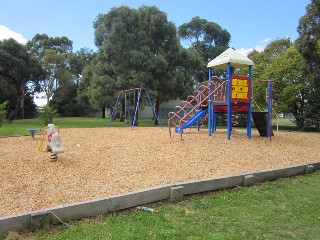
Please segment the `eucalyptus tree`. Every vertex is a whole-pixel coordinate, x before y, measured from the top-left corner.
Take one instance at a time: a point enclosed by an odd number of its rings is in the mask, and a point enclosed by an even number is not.
[[[255,63],[253,74],[253,80],[273,80],[273,94],[274,106],[277,112],[290,113],[294,116],[297,128],[302,129],[305,127],[306,117],[305,119],[306,104],[308,97],[309,81],[305,73],[306,64],[302,56],[297,50],[296,45],[291,42],[289,38],[282,38],[270,42],[262,52],[253,51],[248,55]],[[266,84],[259,82],[254,82],[253,91],[253,97],[255,101],[255,107],[259,106],[262,109],[266,108]]]
[[[25,101],[26,97],[30,97],[33,93],[35,85],[40,78],[41,72],[42,74],[41,67],[36,58],[29,54],[26,47],[13,39],[6,40],[0,41],[0,80],[1,84],[0,93],[0,102],[8,100],[11,108],[9,115],[9,120],[13,120],[19,113],[21,118],[24,118],[25,106]]]
[[[67,116],[80,116],[84,113],[90,112],[89,109],[93,109],[86,105],[83,109],[80,104],[77,100],[77,95],[79,87],[79,82],[82,77],[82,72],[84,68],[90,64],[95,54],[94,55],[93,51],[87,48],[82,48],[76,52],[72,52],[67,55],[67,66],[65,70],[57,72],[57,78],[61,83],[55,91],[50,103],[53,108],[57,109],[60,115]]]
[[[72,41],[65,37],[50,37],[46,34],[36,34],[32,39],[32,40],[27,42],[27,47],[30,53],[38,57],[39,61],[42,65],[42,67],[45,73],[44,74],[41,81],[39,81],[40,91],[45,93],[47,101],[48,106],[49,102],[58,86],[70,81],[72,81],[72,74],[70,74],[70,70],[68,68],[68,56],[72,51]]]
[[[320,0],[312,0],[306,8],[306,14],[300,18],[298,29],[299,36],[296,41],[297,49],[301,53],[307,64],[306,73],[307,71],[307,77],[309,80],[309,93],[306,110],[306,123],[308,126],[315,127],[319,132],[320,128],[320,97],[319,99],[320,91]]]
[[[114,104],[114,97],[117,93],[118,87],[114,78],[113,71],[110,65],[104,63],[104,58],[102,53],[98,52],[92,60],[90,65],[87,65],[84,69],[82,73],[82,77],[79,83],[79,85],[77,97],[77,101],[88,111],[97,110],[101,110],[102,118],[105,118],[105,111],[106,107],[112,107],[112,104]]]
[[[309,88],[307,79],[305,75],[305,70],[306,66],[305,62],[300,53],[296,49],[295,45],[292,45],[288,50],[282,53],[274,59],[263,74],[264,78],[274,80],[273,93],[273,97],[276,108],[278,112],[292,113],[295,119],[296,124],[298,129],[302,129],[305,127],[306,119],[305,115],[306,107],[306,102],[308,98],[308,90]]]
[[[179,28],[179,35],[185,44],[187,44],[189,48],[194,49],[202,58],[202,63],[201,67],[197,72],[196,78],[201,82],[207,78],[207,72],[206,67],[208,62],[213,59],[224,51],[228,48],[231,37],[230,33],[226,29],[222,29],[222,28],[219,24],[214,22],[210,22],[197,16],[192,18],[190,22],[182,24]]]
[[[95,54],[93,51],[93,50],[86,48],[81,48],[81,49],[75,52],[72,52],[68,54],[68,65],[70,66],[70,70],[71,72],[74,76],[74,81],[77,85],[78,84],[81,78],[82,72],[85,66],[91,65],[90,64],[91,62],[95,55]]]
[[[291,47],[292,43],[289,38],[281,38],[273,41],[268,44],[263,51],[259,52],[254,50],[247,55],[254,63],[253,80],[272,80],[269,75],[265,74],[268,69],[275,59],[285,52]],[[254,83],[254,90],[253,95],[255,103],[256,101],[255,107],[259,106],[262,108],[266,107],[265,94],[265,86],[260,83]],[[274,85],[277,87],[277,84]]]
[[[155,108],[158,113],[161,102],[179,97],[185,87],[192,87],[192,82],[191,75],[182,74],[178,74],[186,63],[183,57],[194,57],[194,55],[185,53],[180,44],[175,25],[171,22],[167,20],[167,15],[156,7],[152,6],[143,6],[138,9],[132,9],[126,6],[114,8],[106,14],[100,14],[94,23],[95,33],[95,42],[99,50],[99,60],[106,68],[108,77],[103,78],[109,86],[113,86],[118,90],[141,87],[152,90],[155,95]],[[93,71],[92,79],[94,79],[99,72]],[[186,72],[193,71],[194,65]]]
[[[77,100],[77,104],[78,102],[82,108],[84,113],[92,112],[95,110],[92,105],[91,105],[89,100],[90,98],[90,82],[92,78],[93,74],[93,66],[89,65],[84,67],[82,72],[82,76],[78,84],[76,100]],[[98,110],[101,108],[99,107],[97,110]]]

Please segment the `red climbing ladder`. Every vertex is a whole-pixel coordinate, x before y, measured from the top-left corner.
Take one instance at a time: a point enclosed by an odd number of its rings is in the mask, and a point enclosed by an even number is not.
[[[184,126],[188,126],[191,124],[185,124],[192,120],[193,124],[195,120],[195,115],[201,117],[205,114],[196,114],[200,112],[207,108],[209,101],[215,102],[216,104],[226,103],[226,85],[227,87],[226,81],[221,80],[219,77],[214,76],[209,80],[207,81],[196,90],[192,93],[194,94],[188,96],[187,99],[181,102],[180,106],[176,106],[174,111],[168,113],[168,124],[169,134],[171,138],[171,123],[177,128],[179,128],[180,137],[182,141],[182,135]]]

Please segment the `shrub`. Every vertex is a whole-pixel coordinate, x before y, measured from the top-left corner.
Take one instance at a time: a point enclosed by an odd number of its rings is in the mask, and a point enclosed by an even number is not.
[[[53,123],[53,118],[57,116],[57,110],[51,107],[46,105],[47,106],[40,107],[39,110],[39,118],[43,120],[44,126],[48,125],[49,123]]]
[[[3,102],[5,103],[0,104],[0,127],[1,127],[6,118],[7,110],[6,108],[8,104],[8,101]]]

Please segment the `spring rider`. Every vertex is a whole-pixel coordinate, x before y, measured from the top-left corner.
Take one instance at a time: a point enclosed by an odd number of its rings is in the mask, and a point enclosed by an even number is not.
[[[59,153],[63,153],[65,150],[61,140],[59,127],[58,127],[53,124],[47,124],[49,125],[42,129],[42,141],[40,145],[39,146],[39,150],[42,152],[51,152],[50,159],[51,157],[52,161],[56,161],[58,158],[57,154]],[[46,142],[46,146],[44,150],[42,146],[44,144],[44,140]],[[46,138],[45,136],[46,134]]]

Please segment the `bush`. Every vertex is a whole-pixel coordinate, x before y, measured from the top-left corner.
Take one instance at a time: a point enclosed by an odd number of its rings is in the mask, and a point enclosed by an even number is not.
[[[8,104],[8,101],[3,102],[5,103],[0,104],[0,127],[1,127],[6,118],[7,111],[6,108]]]
[[[53,123],[53,118],[57,116],[57,110],[51,107],[47,106],[44,106],[39,108],[39,118],[43,120],[44,126],[48,125],[49,123]]]

